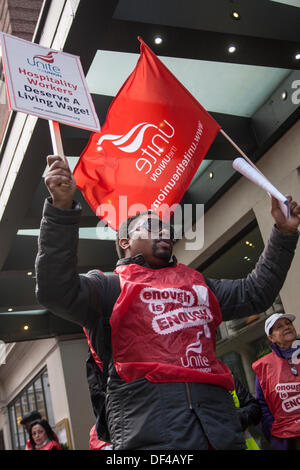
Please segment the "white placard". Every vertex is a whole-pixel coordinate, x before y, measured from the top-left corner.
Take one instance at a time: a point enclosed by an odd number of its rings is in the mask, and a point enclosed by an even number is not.
[[[9,101],[11,109],[61,123],[94,131],[100,131],[100,125],[87,85],[79,57],[66,53],[41,46],[8,34],[0,33],[3,60]]]
[[[287,198],[273,186],[268,179],[252,166],[242,157],[239,157],[234,160],[232,165],[234,169],[242,174],[263,189],[269,194],[275,197],[278,201],[281,209],[285,216],[288,218],[290,217],[290,213],[289,202]]]

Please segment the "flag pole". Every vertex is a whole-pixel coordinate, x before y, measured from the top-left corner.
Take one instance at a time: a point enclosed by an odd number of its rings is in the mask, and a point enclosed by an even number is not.
[[[67,163],[67,160],[64,154],[64,153],[61,136],[60,132],[59,123],[55,121],[49,120],[49,125],[52,144],[54,155],[57,155],[62,157],[65,163]]]
[[[60,156],[69,168],[69,165],[66,157],[64,153],[61,136],[59,125],[59,123],[55,121],[49,120],[49,125],[52,144],[54,155]],[[68,186],[70,185],[66,183],[62,183],[61,186]]]
[[[238,146],[223,130],[224,129],[220,129],[221,134],[225,137],[238,152],[245,158],[250,165],[254,168],[262,175],[263,175],[261,172],[255,165],[248,157]]]

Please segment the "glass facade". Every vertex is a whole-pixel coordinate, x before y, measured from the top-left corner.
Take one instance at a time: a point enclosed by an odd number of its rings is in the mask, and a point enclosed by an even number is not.
[[[24,449],[28,436],[24,428],[21,424],[22,417],[27,413],[34,410],[38,410],[43,418],[47,420],[52,428],[55,424],[54,421],[53,410],[51,401],[50,388],[47,369],[45,368],[30,382],[8,406],[12,444],[13,450],[20,450]]]
[[[244,386],[248,387],[246,378],[240,354],[236,351],[232,351],[232,352],[226,354],[219,359],[226,364],[229,368],[235,377],[237,377]]]

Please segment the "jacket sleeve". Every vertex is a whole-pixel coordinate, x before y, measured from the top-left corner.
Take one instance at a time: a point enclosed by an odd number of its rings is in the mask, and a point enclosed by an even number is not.
[[[261,422],[262,430],[267,440],[270,440],[270,432],[274,419],[266,402],[258,377],[256,375],[256,380],[255,384],[256,390],[256,399],[260,406],[262,415],[262,420]]]
[[[54,207],[49,200],[45,202],[41,224],[38,245],[38,253],[36,259],[36,293],[39,303],[51,311],[67,320],[77,323],[83,326],[90,326],[102,312],[107,286],[106,277],[99,271],[91,271],[86,275],[78,275],[77,270],[77,255],[79,220],[81,213],[81,208],[80,204],[73,203],[73,210],[64,210]]]
[[[237,377],[234,377],[236,393],[238,397],[240,406],[237,410],[243,431],[247,429],[250,425],[258,425],[261,420],[261,410],[258,402],[257,401],[242,384]]]
[[[269,240],[253,271],[244,279],[229,280],[225,279],[218,280],[206,279],[207,284],[216,296],[219,302],[224,321],[260,313],[265,311],[271,306],[282,287],[291,264],[294,254],[299,236],[299,232],[294,235],[283,234],[274,226]]]
[[[258,377],[256,375],[256,384],[255,382],[256,390],[256,398],[260,406],[262,415],[261,424],[261,428],[263,433],[265,437],[269,442],[271,446],[271,449],[276,450],[288,450],[288,439],[283,438],[279,438],[271,434],[271,429],[274,419],[268,406],[265,399]]]

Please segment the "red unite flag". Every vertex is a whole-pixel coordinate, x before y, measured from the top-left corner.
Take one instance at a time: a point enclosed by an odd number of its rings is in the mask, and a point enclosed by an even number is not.
[[[74,171],[74,177],[87,202],[97,216],[106,221],[113,229],[117,230],[122,221],[139,211],[151,209],[159,213],[165,221],[170,217],[170,207],[174,208],[180,201],[188,187],[195,173],[220,129],[219,125],[165,66],[144,42],[139,38],[141,42],[139,59],[135,68],[123,85],[114,99],[108,111],[106,121],[100,133],[93,133]]]

